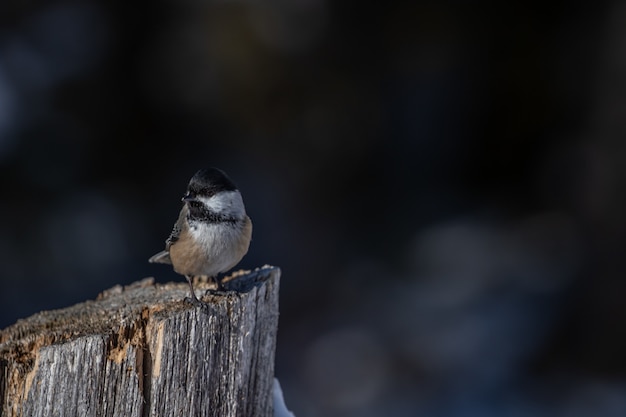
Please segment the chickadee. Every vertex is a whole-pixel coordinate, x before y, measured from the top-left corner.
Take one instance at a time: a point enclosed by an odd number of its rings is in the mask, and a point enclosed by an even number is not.
[[[195,305],[200,303],[195,294],[192,281],[195,276],[204,276],[212,278],[220,289],[221,281],[217,278],[217,274],[228,271],[239,263],[248,250],[252,232],[252,223],[246,213],[241,194],[230,178],[221,170],[214,168],[207,168],[199,171],[192,177],[182,200],[184,204],[171,233],[166,242],[166,249],[148,259],[150,263],[161,263],[173,265],[174,271],[185,276],[190,286],[191,300]]]

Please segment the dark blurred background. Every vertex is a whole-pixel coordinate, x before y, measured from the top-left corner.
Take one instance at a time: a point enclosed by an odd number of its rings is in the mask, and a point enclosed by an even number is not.
[[[314,0],[259,2],[186,0],[146,2],[104,1],[8,1],[0,4],[0,328],[43,309],[61,308],[96,296],[102,290],[153,275],[160,282],[184,280],[167,267],[147,264],[147,258],[162,248],[176,218],[187,181],[200,167],[217,166],[228,172],[241,189],[255,226],[251,250],[240,266],[250,268],[268,263],[282,267],[280,327],[276,363],[287,404],[298,416],[626,416],[626,221],[626,7],[623,3],[517,2],[368,2]]]

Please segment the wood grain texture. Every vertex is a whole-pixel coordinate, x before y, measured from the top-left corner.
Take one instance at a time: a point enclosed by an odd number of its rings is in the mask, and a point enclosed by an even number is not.
[[[42,312],[0,331],[0,409],[2,416],[243,416],[272,416],[272,393],[275,345],[278,319],[278,296],[280,269],[266,266],[248,273],[237,273],[223,281],[229,291],[204,295],[204,307],[195,307],[183,301],[189,288],[186,283],[155,284],[151,278],[123,288],[119,286],[104,292],[94,301],[88,301],[65,309]],[[196,289],[206,289],[209,284],[197,281]]]

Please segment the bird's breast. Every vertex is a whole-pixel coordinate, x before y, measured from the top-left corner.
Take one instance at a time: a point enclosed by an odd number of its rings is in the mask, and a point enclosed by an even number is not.
[[[178,241],[170,247],[170,256],[175,271],[184,275],[201,275],[214,276],[219,273],[227,271],[236,265],[243,257],[247,253],[251,236],[252,226],[248,216],[240,222],[230,223],[217,223],[199,222],[189,225],[182,230]]]

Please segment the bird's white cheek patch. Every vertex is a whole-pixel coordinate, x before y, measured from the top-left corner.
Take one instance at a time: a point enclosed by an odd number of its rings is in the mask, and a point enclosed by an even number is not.
[[[208,209],[217,213],[238,215],[239,214],[245,214],[245,210],[241,194],[237,191],[223,191],[209,198],[199,196],[198,198]]]

